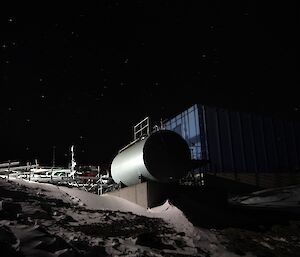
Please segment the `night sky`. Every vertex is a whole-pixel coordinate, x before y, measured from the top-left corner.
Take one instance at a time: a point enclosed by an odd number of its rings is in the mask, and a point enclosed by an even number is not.
[[[261,1],[162,1],[99,1],[94,5],[82,1],[78,5],[71,1],[66,4],[42,1],[38,5],[18,4],[0,7],[0,76],[1,99],[0,104],[0,163],[9,160],[33,161],[36,157],[42,165],[52,165],[52,147],[56,146],[56,164],[67,166],[70,157],[69,150],[71,144],[75,144],[76,158],[79,165],[96,164],[109,164],[118,150],[132,140],[132,126],[145,117],[150,115],[153,127],[160,119],[170,118],[195,103],[201,103],[243,110],[299,117],[300,113],[300,99],[297,89],[299,85],[299,71],[295,63],[299,58],[299,19],[296,7],[285,3],[262,6]]]

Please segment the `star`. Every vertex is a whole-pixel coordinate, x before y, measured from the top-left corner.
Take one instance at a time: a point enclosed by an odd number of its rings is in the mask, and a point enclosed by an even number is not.
[[[7,49],[7,45],[6,44],[2,44],[2,46],[1,47],[5,49],[6,47]]]
[[[71,34],[72,35],[76,37],[79,37],[79,34],[74,31],[72,31]]]
[[[12,23],[14,20],[13,18],[8,18],[8,22]]]

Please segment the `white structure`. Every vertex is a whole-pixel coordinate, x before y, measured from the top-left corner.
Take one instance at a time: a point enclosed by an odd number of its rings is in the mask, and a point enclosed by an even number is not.
[[[75,167],[76,167],[76,163],[74,155],[74,145],[72,145],[71,148],[71,170],[70,177],[71,175],[74,179],[74,176],[76,172]]]

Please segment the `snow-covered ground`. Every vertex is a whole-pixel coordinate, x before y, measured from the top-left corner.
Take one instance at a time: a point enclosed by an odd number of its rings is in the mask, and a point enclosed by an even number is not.
[[[278,188],[264,190],[255,192],[247,195],[242,196],[238,196],[230,199],[230,203],[232,204],[251,207],[262,208],[278,208],[276,209],[285,208],[289,208],[290,210],[299,211],[300,214],[300,185],[296,185],[292,186]]]
[[[286,230],[280,234],[274,232],[262,233],[231,228],[220,230],[195,227],[186,217],[184,213],[171,203],[167,201],[161,206],[150,209],[145,209],[126,200],[113,196],[99,196],[81,190],[48,184],[41,184],[24,180],[15,179],[8,181],[0,179],[0,247],[7,256],[58,256],[62,257],[73,256],[208,256],[216,257],[239,256],[293,256],[300,248],[299,241],[295,243],[299,236],[297,228],[293,233],[285,234]],[[278,246],[282,247],[281,255],[276,254]],[[295,228],[299,223],[292,223]],[[241,240],[240,245],[235,244]],[[289,243],[293,240],[292,247]]]

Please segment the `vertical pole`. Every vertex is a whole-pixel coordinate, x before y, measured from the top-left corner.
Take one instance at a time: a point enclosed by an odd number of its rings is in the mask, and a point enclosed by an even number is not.
[[[29,163],[27,161],[27,166],[29,166],[29,182],[31,179],[32,174],[31,167],[29,165]]]
[[[74,155],[74,145],[72,145],[71,148],[71,174],[73,179],[75,178],[76,168],[75,170],[76,164],[76,163]]]
[[[29,164],[29,169],[31,172],[31,161]],[[30,179],[29,178],[29,180],[30,180]]]
[[[53,154],[52,167],[55,167],[55,150],[56,146],[53,146]]]
[[[10,167],[11,161],[9,159],[8,166],[8,174],[7,179],[9,180]]]

